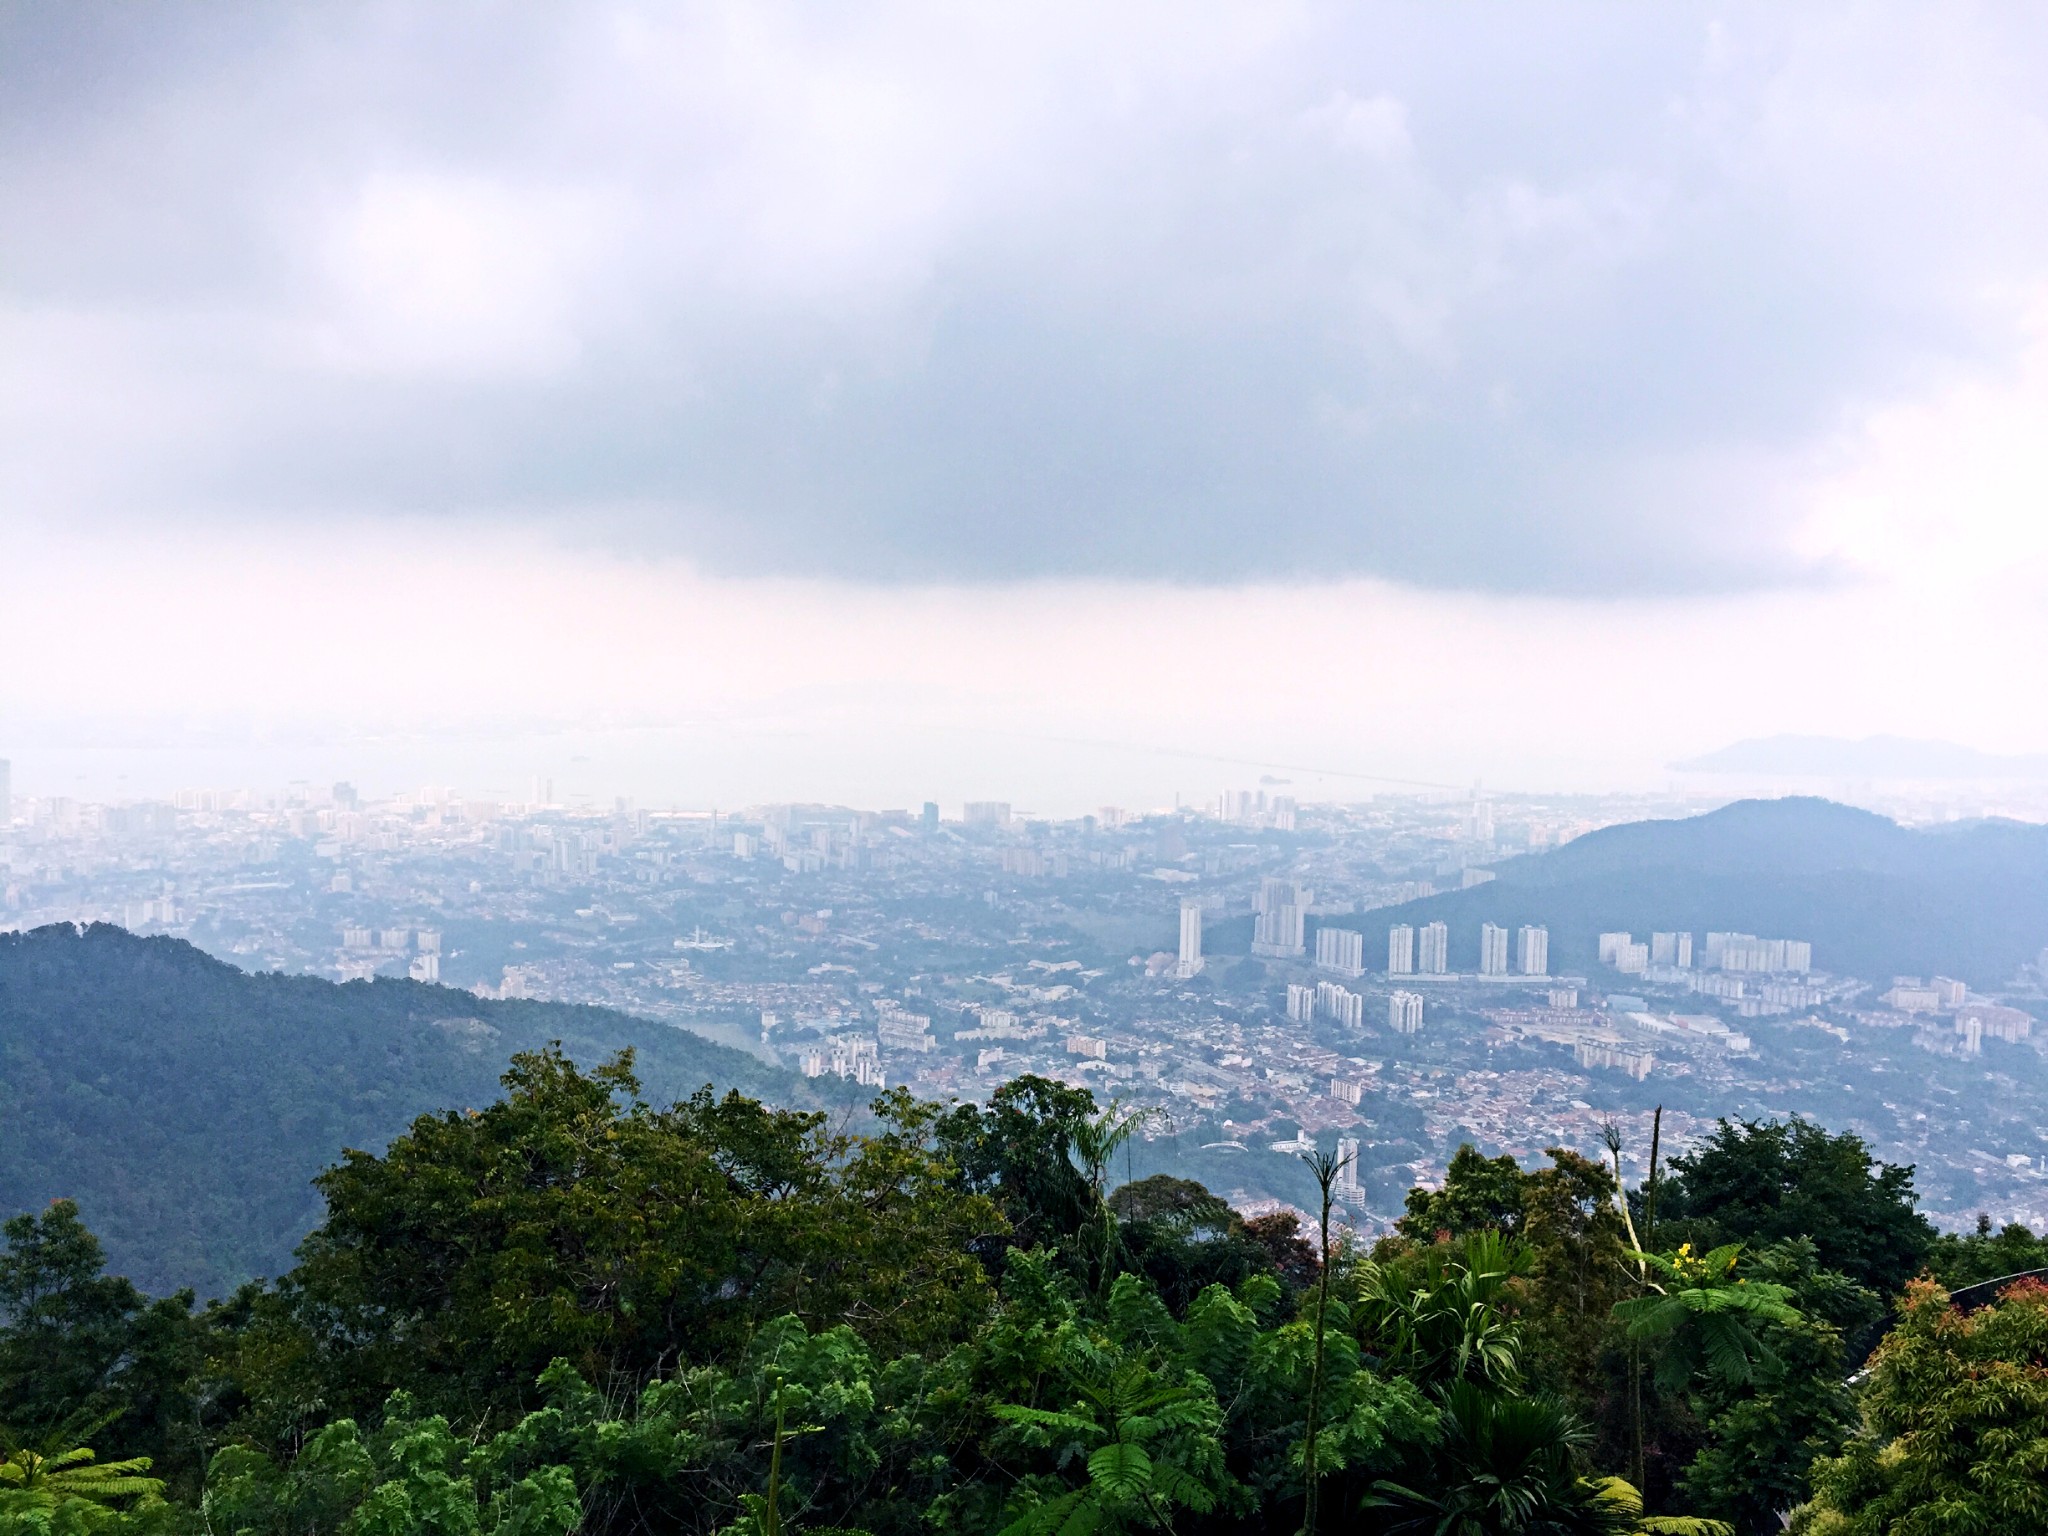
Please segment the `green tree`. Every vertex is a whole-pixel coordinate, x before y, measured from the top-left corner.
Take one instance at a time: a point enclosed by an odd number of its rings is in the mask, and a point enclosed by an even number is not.
[[[147,1456],[179,1485],[195,1491],[200,1461],[198,1381],[203,1356],[202,1331],[193,1316],[191,1292],[153,1302],[126,1279],[105,1275],[102,1246],[80,1219],[76,1203],[59,1199],[40,1214],[22,1214],[0,1228],[0,1426],[20,1444],[47,1445],[90,1435],[119,1457]]]
[[[229,1447],[215,1456],[201,1510],[208,1529],[240,1536],[320,1536],[339,1529],[353,1536],[565,1536],[580,1525],[583,1512],[574,1476],[567,1467],[551,1464],[493,1488],[489,1474],[497,1446],[477,1447],[455,1434],[444,1417],[423,1415],[402,1391],[387,1401],[378,1431],[365,1437],[354,1419],[340,1419],[320,1429],[286,1468],[279,1468],[251,1448]]]
[[[1792,1530],[1802,1536],[1890,1536],[1924,1532],[2035,1532],[2048,1530],[2048,1285],[2022,1280],[2003,1290],[1998,1303],[1964,1314],[1930,1281],[1910,1286],[1897,1325],[1876,1348],[1861,1395],[1862,1427],[1838,1456],[1822,1459],[1814,1468],[1814,1498],[1794,1515]]]
[[[1759,1245],[1787,1238],[1811,1237],[1823,1265],[1883,1295],[1895,1294],[1918,1270],[1934,1239],[1933,1227],[1916,1211],[1912,1168],[1875,1161],[1863,1139],[1851,1133],[1833,1134],[1807,1120],[1795,1119],[1768,1122],[1723,1120],[1699,1148],[1672,1161],[1671,1173],[1660,1192],[1660,1220],[1678,1224],[1699,1248],[1737,1242]]]
[[[1068,1156],[1076,1129],[1096,1115],[1094,1094],[1027,1073],[998,1087],[987,1105],[963,1104],[948,1110],[932,1127],[938,1148],[953,1166],[960,1188],[993,1199],[1009,1225],[999,1247],[1055,1247],[1078,1231],[1089,1211],[1087,1186]]]
[[[768,1321],[731,1365],[696,1365],[656,1379],[624,1402],[599,1391],[560,1360],[543,1373],[537,1395],[546,1404],[485,1443],[464,1464],[490,1494],[554,1466],[566,1467],[583,1497],[585,1531],[657,1529],[702,1535],[738,1524],[747,1530],[770,1523],[813,1532],[851,1521],[879,1530],[913,1526],[929,1499],[952,1484],[949,1453],[965,1432],[947,1427],[961,1405],[958,1376],[939,1377],[917,1356],[878,1361],[849,1326],[812,1332],[795,1316]]]
[[[775,1110],[734,1094],[715,1100],[708,1091],[662,1111],[640,1102],[629,1056],[585,1075],[557,1051],[514,1058],[502,1100],[481,1111],[422,1117],[381,1156],[353,1151],[318,1181],[329,1215],[301,1248],[301,1264],[262,1303],[231,1363],[258,1408],[249,1427],[258,1436],[287,1436],[311,1412],[367,1414],[395,1384],[453,1420],[504,1426],[530,1404],[534,1380],[558,1355],[608,1392],[629,1391],[664,1368],[734,1356],[767,1319],[789,1312],[822,1325],[846,1321],[889,1353],[966,1338],[993,1297],[971,1245],[1004,1224],[987,1199],[958,1190],[931,1140],[937,1110],[897,1092],[876,1101],[877,1131],[858,1137],[828,1133],[821,1115]]]
[[[1525,1341],[1508,1312],[1513,1281],[1527,1272],[1530,1256],[1527,1246],[1489,1229],[1463,1238],[1404,1253],[1369,1265],[1361,1277],[1355,1314],[1358,1336],[1368,1351],[1392,1372],[1432,1387],[1470,1379],[1509,1391],[1521,1386]]]
[[[1927,1253],[1927,1269],[1944,1287],[1953,1290],[2048,1267],[2048,1237],[2036,1237],[2026,1225],[2011,1223],[1995,1229],[1988,1215],[1980,1213],[1974,1232],[1967,1234],[1944,1233],[1935,1239]]]
[[[1070,1150],[1085,1185],[1087,1218],[1075,1237],[1082,1263],[1082,1270],[1098,1293],[1103,1293],[1123,1268],[1125,1258],[1117,1218],[1107,1193],[1114,1159],[1157,1112],[1144,1108],[1126,1110],[1115,1102],[1098,1114],[1084,1119],[1071,1128]]]
[[[1085,1464],[1085,1480],[1052,1494],[1028,1483],[1015,1500],[1016,1515],[1004,1528],[1004,1536],[1090,1536],[1099,1531],[1171,1528],[1175,1508],[1201,1514],[1216,1508],[1224,1475],[1219,1445],[1222,1415],[1213,1395],[1194,1384],[1162,1381],[1141,1359],[1103,1362],[1069,1382],[1069,1404],[1056,1410],[1002,1403],[993,1409],[997,1418],[1017,1427],[1022,1442]]]
[[[1317,1245],[1301,1232],[1300,1218],[1292,1210],[1279,1210],[1246,1220],[1243,1227],[1244,1235],[1264,1253],[1264,1264],[1281,1284],[1284,1294],[1297,1298],[1316,1283],[1320,1270]]]
[[[1441,1434],[1427,1468],[1428,1481],[1417,1486],[1389,1479],[1379,1483],[1367,1507],[1385,1511],[1390,1532],[1427,1532],[1434,1536],[1567,1536],[1627,1536],[1657,1530],[1710,1532],[1719,1528],[1700,1521],[1644,1521],[1637,1491],[1619,1479],[1591,1477],[1583,1470],[1590,1434],[1555,1398],[1507,1394],[1477,1380],[1454,1382],[1443,1394]]]
[[[78,1498],[109,1505],[124,1499],[161,1496],[165,1484],[146,1475],[152,1466],[148,1458],[142,1457],[100,1464],[93,1449],[78,1448],[49,1455],[21,1448],[0,1459],[0,1488],[27,1493],[46,1493],[57,1498]]]
[[[1816,1458],[1837,1455],[1856,1425],[1854,1397],[1846,1382],[1845,1334],[1860,1334],[1883,1310],[1877,1296],[1838,1274],[1820,1269],[1812,1242],[1800,1239],[1772,1245],[1743,1260],[1749,1278],[1785,1285],[1798,1315],[1796,1320],[1764,1321],[1758,1329],[1776,1364],[1749,1382],[1736,1383],[1712,1376],[1691,1384],[1688,1408],[1703,1430],[1705,1441],[1678,1481],[1688,1506],[1729,1521],[1741,1532],[1763,1536],[1781,1529],[1781,1514],[1811,1497],[1810,1472]]]
[[[1253,1274],[1274,1269],[1272,1253],[1248,1229],[1246,1223],[1227,1203],[1197,1182],[1160,1174],[1119,1186],[1109,1197],[1111,1211],[1116,1218],[1125,1259],[1132,1269],[1149,1279],[1172,1311],[1181,1316],[1196,1297],[1212,1283],[1234,1288]]]
[[[1426,1244],[1442,1236],[1455,1237],[1489,1229],[1513,1236],[1524,1220],[1529,1177],[1510,1154],[1487,1159],[1469,1142],[1460,1145],[1448,1163],[1444,1182],[1438,1190],[1412,1189],[1405,1199],[1405,1213],[1395,1224],[1401,1236]]]
[[[141,1536],[165,1530],[175,1519],[175,1513],[162,1499],[165,1484],[147,1475],[151,1466],[147,1456],[100,1464],[91,1448],[75,1448],[47,1455],[19,1448],[0,1458],[0,1536]]]
[[[1614,1177],[1604,1165],[1565,1148],[1550,1148],[1551,1166],[1526,1176],[1520,1232],[1528,1250],[1527,1272],[1512,1289],[1511,1308],[1524,1336],[1530,1376],[1548,1382],[1581,1416],[1596,1413],[1611,1384],[1600,1363],[1613,1329],[1612,1308],[1627,1293],[1626,1232],[1615,1202]]]
[[[1648,1293],[1619,1302],[1614,1309],[1630,1337],[1650,1350],[1656,1382],[1666,1392],[1678,1392],[1695,1380],[1705,1376],[1733,1386],[1747,1385],[1781,1366],[1763,1336],[1765,1325],[1796,1323],[1800,1314],[1788,1304],[1792,1291],[1788,1286],[1766,1281],[1754,1282],[1738,1274],[1742,1245],[1730,1243],[1703,1255],[1693,1254],[1690,1244],[1681,1244],[1677,1252],[1661,1255],[1636,1252],[1628,1256],[1648,1271]]]
[[[1604,1165],[1563,1147],[1547,1149],[1551,1166],[1526,1173],[1512,1157],[1485,1158],[1467,1144],[1452,1157],[1441,1189],[1411,1191],[1397,1230],[1411,1243],[1492,1231],[1520,1238],[1522,1255],[1503,1303],[1520,1326],[1520,1337],[1533,1367],[1582,1415],[1596,1412],[1609,1385],[1600,1361],[1612,1327],[1611,1308],[1625,1293],[1624,1255],[1629,1245],[1616,1203],[1614,1176]],[[1390,1258],[1401,1246],[1396,1242],[1383,1250]]]
[[[1013,1413],[992,1411],[958,1465],[980,1458],[988,1471],[934,1501],[928,1519],[943,1531],[984,1532],[1063,1499],[1075,1510],[1094,1497],[1087,1461],[1106,1425],[1098,1395],[1136,1365],[1129,1390],[1191,1392],[1174,1410],[1177,1428],[1155,1440],[1146,1425],[1132,1431],[1155,1464],[1163,1460],[1202,1483],[1217,1506],[1198,1526],[1219,1531],[1291,1530],[1298,1521],[1308,1459],[1307,1405],[1318,1362],[1312,1316],[1283,1317],[1280,1287],[1270,1274],[1253,1275],[1234,1291],[1212,1285],[1176,1320],[1142,1276],[1124,1274],[1097,1307],[1047,1252],[1014,1254],[1001,1308],[972,1346],[956,1355],[945,1371],[965,1370],[973,1400],[1057,1413],[1081,1412],[1098,1426],[1092,1431],[1043,1423],[1029,1432]],[[1333,1291],[1327,1313],[1314,1458],[1327,1506],[1349,1508],[1431,1430],[1435,1417],[1415,1384],[1372,1369],[1351,1332],[1347,1300]],[[945,1401],[951,1393],[932,1387],[931,1401]],[[1117,1519],[1151,1518],[1124,1508]]]

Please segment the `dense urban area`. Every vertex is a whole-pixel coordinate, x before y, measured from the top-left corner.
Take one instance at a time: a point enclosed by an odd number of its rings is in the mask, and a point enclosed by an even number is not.
[[[1137,1163],[1197,1177],[1249,1213],[1306,1202],[1298,1153],[1319,1148],[1353,1155],[1339,1186],[1349,1222],[1379,1232],[1462,1141],[1532,1159],[1554,1144],[1594,1152],[1609,1125],[1622,1129],[1625,1163],[1642,1166],[1657,1105],[1667,1146],[1680,1146],[1717,1118],[1802,1114],[1863,1135],[1881,1157],[1914,1164],[1926,1209],[1947,1226],[1993,1217],[2048,1225],[2048,1136],[2037,1116],[2043,957],[1992,996],[1947,977],[1847,977],[1801,934],[1622,932],[1566,936],[1540,924],[1475,925],[1473,934],[1374,914],[1439,892],[1484,886],[1501,860],[1555,848],[1606,824],[1697,813],[1703,803],[1676,798],[1380,794],[1353,804],[1301,804],[1271,785],[1168,810],[1040,820],[997,802],[876,812],[791,804],[732,813],[557,805],[545,779],[518,805],[430,790],[369,801],[344,782],[275,794],[207,790],[119,806],[7,795],[0,779],[0,927],[100,922],[182,937],[238,966],[350,979],[398,975],[477,995],[594,1003],[687,1027],[813,1078],[842,1077],[853,1090],[901,1085],[928,1099],[982,1099],[1009,1078],[1034,1072],[1156,1110]],[[1598,960],[1573,974],[1550,959],[1566,938]]]

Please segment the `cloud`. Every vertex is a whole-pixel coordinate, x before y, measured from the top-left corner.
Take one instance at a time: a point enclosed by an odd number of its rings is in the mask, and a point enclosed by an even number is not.
[[[1568,594],[1719,590],[1821,580],[1857,542],[1808,505],[1814,480],[1878,420],[2013,368],[2048,257],[2048,139],[2037,100],[2048,26],[2028,13],[1528,6],[1479,18],[1434,7],[878,7],[845,14],[755,5],[478,12],[410,7],[16,7],[0,37],[17,85],[0,111],[0,491],[15,518],[314,526],[343,513],[526,529],[734,573],[811,573],[895,583],[1075,576],[1218,582],[1364,574],[1429,586]]]
[[[256,541],[214,528],[165,545],[68,531],[16,541],[0,565],[0,608],[34,660],[0,672],[0,755],[14,760],[17,792],[129,795],[209,782],[277,787],[294,778],[512,789],[588,755],[578,791],[712,807],[790,799],[886,806],[990,797],[1066,814],[1112,804],[1159,806],[1284,774],[1304,799],[1348,799],[1390,786],[1363,777],[1541,790],[1666,786],[1672,764],[1749,735],[1940,736],[1997,752],[2048,752],[2039,713],[2016,708],[2013,664],[2048,649],[2048,605],[2023,584],[1980,593],[1970,623],[1914,584],[1587,603],[1563,598],[1421,591],[1379,580],[1202,586],[1095,581],[897,586],[806,578],[708,577],[679,561],[560,549],[544,536],[460,523],[406,529],[368,521],[280,527]]]

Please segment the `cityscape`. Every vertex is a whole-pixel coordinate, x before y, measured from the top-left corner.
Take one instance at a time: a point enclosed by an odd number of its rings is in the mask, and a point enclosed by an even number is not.
[[[0,765],[0,927],[103,923],[187,940],[240,967],[354,981],[394,976],[432,985],[453,1018],[465,995],[596,1004],[692,1030],[785,1069],[851,1109],[886,1087],[938,1101],[979,1101],[1023,1073],[1090,1087],[1101,1101],[1151,1109],[1141,1159],[1210,1185],[1248,1215],[1306,1202],[1299,1154],[1320,1149],[1345,1157],[1340,1218],[1367,1234],[1387,1230],[1411,1185],[1432,1183],[1461,1143],[1533,1162],[1551,1145],[1597,1154],[1610,1126],[1622,1130],[1624,1165],[1641,1171],[1656,1108],[1667,1148],[1680,1149],[1717,1120],[1805,1114],[1865,1137],[1878,1157],[1914,1164],[1927,1211],[1951,1227],[1992,1217],[2048,1225],[2048,1141],[2027,1086],[2044,1044],[2034,1025],[2048,954],[1988,996],[1951,977],[1838,975],[1806,936],[1725,930],[1565,933],[1543,923],[1478,922],[1470,933],[1391,911],[1451,890],[1483,895],[1497,868],[1614,824],[1695,815],[1713,803],[1677,796],[1379,794],[1347,804],[1300,803],[1277,786],[1223,792],[1204,805],[1044,819],[993,801],[874,811],[811,804],[694,810],[557,804],[544,776],[518,804],[435,788],[370,798],[345,781],[261,792],[207,789],[127,805],[10,794]],[[1553,962],[1560,951],[1596,957],[1575,969]]]
[[[2048,619],[2048,19],[2027,6],[855,5],[29,4],[0,20],[0,1536],[1888,1536],[2048,1530],[2048,716],[2028,704]]]

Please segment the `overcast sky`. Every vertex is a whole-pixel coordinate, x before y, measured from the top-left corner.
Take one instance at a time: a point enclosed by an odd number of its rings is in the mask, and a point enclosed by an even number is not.
[[[2048,750],[2040,671],[2048,637],[2048,17],[2034,6],[775,6],[0,5],[0,744],[25,788],[53,787],[85,748],[245,747],[296,742],[313,775],[365,766],[513,783],[559,759],[639,753],[632,790],[696,801],[795,795],[887,801],[983,793],[1059,808],[1216,787],[1242,774],[1166,750],[1509,787],[1647,782],[1672,758],[1777,730],[1945,736],[1995,750]]]

